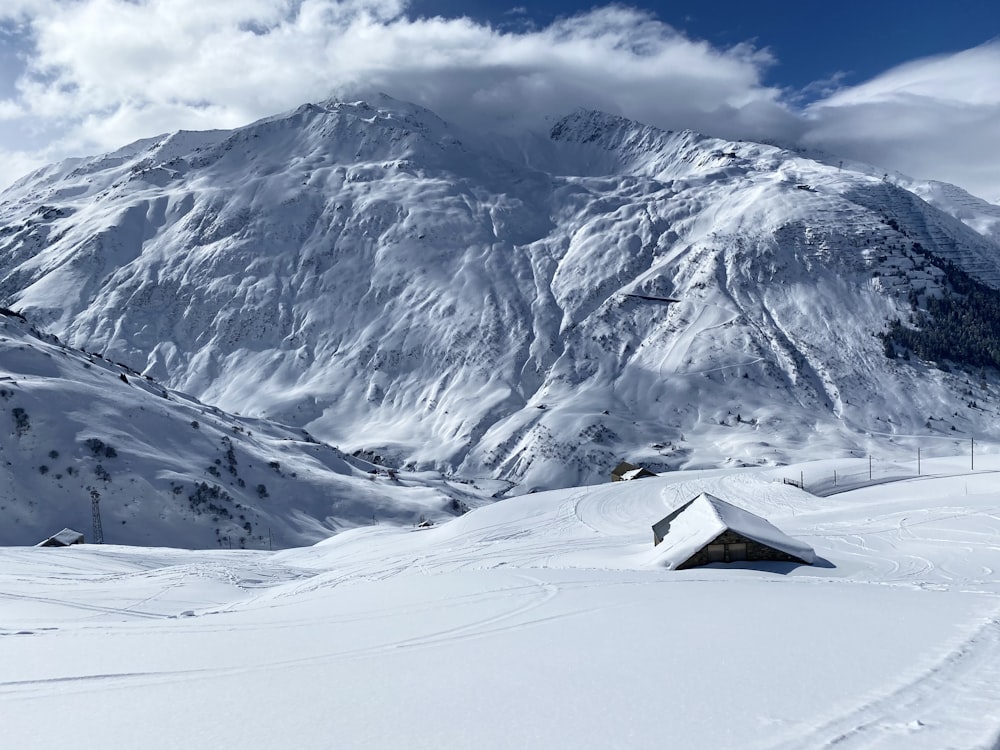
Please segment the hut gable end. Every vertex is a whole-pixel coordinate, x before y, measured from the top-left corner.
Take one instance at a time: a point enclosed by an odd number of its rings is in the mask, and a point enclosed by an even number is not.
[[[711,541],[685,562],[677,566],[678,570],[706,565],[712,562],[722,562],[726,563],[748,561],[805,562],[785,552],[773,548],[730,530],[727,530]],[[722,559],[718,559],[721,554]]]

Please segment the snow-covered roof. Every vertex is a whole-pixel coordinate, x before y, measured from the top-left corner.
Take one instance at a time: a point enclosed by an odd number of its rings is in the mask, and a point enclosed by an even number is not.
[[[626,472],[640,468],[633,464],[627,461],[621,461],[612,471],[612,476],[623,476]]]
[[[64,529],[35,546],[67,546],[84,542],[84,534],[68,528]]]
[[[765,519],[707,493],[702,493],[664,518],[653,527],[657,533],[662,533],[664,539],[659,546],[662,550],[660,560],[670,568],[676,569],[726,530],[730,530],[752,540],[810,563],[814,562],[815,554],[811,547],[786,535]]]
[[[640,467],[624,472],[621,476],[622,480],[630,480],[634,479],[638,477],[643,473],[644,469]]]

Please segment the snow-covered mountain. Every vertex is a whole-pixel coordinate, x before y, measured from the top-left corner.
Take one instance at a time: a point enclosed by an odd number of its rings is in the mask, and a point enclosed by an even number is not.
[[[996,240],[870,170],[840,168],[771,146],[659,130],[611,115],[578,111],[555,124],[549,137],[506,140],[461,131],[419,107],[383,97],[364,102],[325,101],[231,131],[174,134],[138,142],[110,155],[64,162],[28,176],[0,196],[0,301],[73,345],[95,351],[226,410],[291,424],[349,452],[370,451],[403,470],[437,469],[467,477],[503,478],[519,483],[518,491],[599,481],[624,456],[657,468],[774,463],[859,450],[897,451],[887,434],[917,434],[986,442],[998,440],[996,380],[887,358],[877,333],[947,286],[949,263],[994,288],[1000,287],[1000,257]]]
[[[1000,205],[983,200],[954,185],[933,180],[927,181],[913,182],[906,187],[932,205],[964,222],[996,243],[1000,243]]]
[[[17,316],[4,313],[0,323],[0,544],[33,544],[69,525],[92,539],[92,501],[97,500],[105,539],[108,543],[264,549],[317,541],[345,527],[383,522],[412,523],[421,517],[442,518],[464,511],[466,493],[432,476],[392,476],[383,468],[346,455],[297,428],[231,415],[167,388],[121,364],[64,345],[51,336],[42,335]]]

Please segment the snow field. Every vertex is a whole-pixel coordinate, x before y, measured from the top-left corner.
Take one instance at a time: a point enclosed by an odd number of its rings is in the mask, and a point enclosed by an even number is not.
[[[989,748],[1000,738],[1000,587],[1000,500],[988,462],[976,475],[942,460],[932,477],[881,484],[823,498],[780,483],[782,469],[688,472],[632,482],[534,494],[505,500],[430,529],[358,528],[311,547],[272,553],[95,547],[0,550],[0,713],[11,745],[28,748],[48,746],[47,722],[57,715],[82,747],[207,747],[234,742],[246,747],[554,748],[715,747],[734,743],[753,748]],[[783,531],[814,546],[818,565],[717,565],[675,573],[659,566],[649,526],[678,504],[704,490],[766,517]]]

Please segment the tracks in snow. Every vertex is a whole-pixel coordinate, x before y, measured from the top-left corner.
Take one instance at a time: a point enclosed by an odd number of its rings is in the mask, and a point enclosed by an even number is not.
[[[953,648],[930,668],[910,675],[907,680],[886,694],[870,697],[856,708],[804,733],[799,729],[789,738],[774,745],[760,745],[771,750],[799,750],[803,748],[821,748],[825,750],[844,750],[906,747],[911,750],[950,748],[1000,748],[1000,610],[996,610],[966,641]]]

